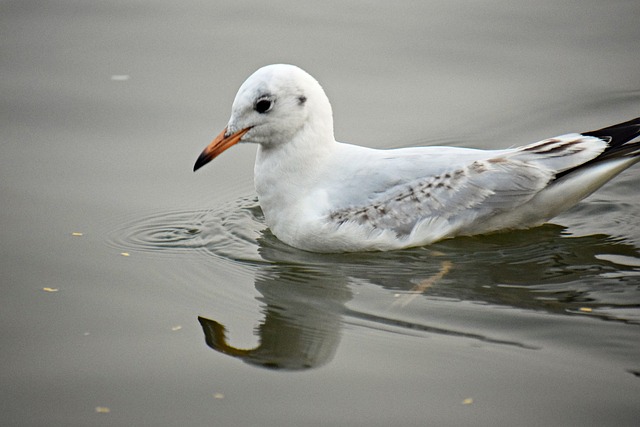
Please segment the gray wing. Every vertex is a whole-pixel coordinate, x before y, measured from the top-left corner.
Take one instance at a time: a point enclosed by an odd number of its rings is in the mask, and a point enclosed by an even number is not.
[[[513,209],[526,203],[551,183],[557,174],[590,160],[602,152],[607,143],[599,139],[576,134],[571,134],[546,140],[516,149],[494,152],[482,152],[484,157],[458,165],[443,168],[441,173],[400,184],[379,192],[365,204],[353,206],[331,212],[329,217],[339,224],[353,222],[375,228],[392,230],[399,235],[409,234],[417,223],[436,219],[443,220],[458,228]]]

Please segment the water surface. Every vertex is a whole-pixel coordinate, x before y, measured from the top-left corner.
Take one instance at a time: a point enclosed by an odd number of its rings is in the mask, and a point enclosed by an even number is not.
[[[636,166],[548,225],[522,232],[449,240],[421,248],[383,253],[311,254],[280,243],[267,229],[251,183],[255,146],[237,146],[194,175],[191,170],[199,151],[225,126],[236,89],[255,68],[274,62],[296,63],[318,78],[333,102],[337,139],[369,146],[459,145],[498,149],[568,132],[591,130],[638,116],[640,103],[639,6],[635,1],[486,2],[461,6],[459,2],[328,2],[303,6],[295,2],[89,1],[5,2],[0,6],[2,59],[1,159],[2,293],[0,312],[2,413],[5,425],[245,425],[268,426],[335,425],[635,425],[640,417],[640,197]]]

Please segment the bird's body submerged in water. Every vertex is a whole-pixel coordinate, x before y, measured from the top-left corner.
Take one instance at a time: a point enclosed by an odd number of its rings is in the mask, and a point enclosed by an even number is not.
[[[259,144],[254,171],[255,187],[267,224],[275,236],[291,246],[315,252],[336,252],[396,249],[424,245],[449,237],[532,227],[543,223],[574,205],[625,169],[640,161],[640,118],[596,131],[562,135],[521,147],[498,150],[483,150],[454,147],[421,147],[381,150],[337,142],[334,138],[332,110],[328,99],[317,81],[298,67],[280,64],[263,67],[247,79],[236,94],[227,128],[202,152],[194,167],[195,171],[237,142],[250,142]]]

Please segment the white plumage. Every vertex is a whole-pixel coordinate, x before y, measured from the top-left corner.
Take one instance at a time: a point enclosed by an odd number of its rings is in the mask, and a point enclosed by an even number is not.
[[[255,186],[267,224],[279,239],[297,248],[319,252],[334,252],[395,249],[428,244],[448,237],[479,234],[509,229],[525,228],[541,224],[577,203],[622,171],[640,160],[640,145],[636,139],[640,132],[640,118],[618,125],[592,132],[568,134],[521,147],[501,150],[485,150],[451,147],[420,147],[386,150],[372,149],[338,142],[334,140],[332,110],[326,95],[316,80],[298,67],[280,64],[263,67],[250,76],[240,88],[233,104],[231,117],[226,128],[202,153],[194,166],[194,171],[237,142],[259,143],[255,166]]]

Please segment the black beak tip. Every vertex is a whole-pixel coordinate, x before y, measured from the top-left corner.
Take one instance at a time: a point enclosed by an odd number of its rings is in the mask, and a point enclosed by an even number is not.
[[[193,168],[193,172],[195,172],[210,161],[211,159],[207,156],[202,153],[198,158],[195,163]]]

